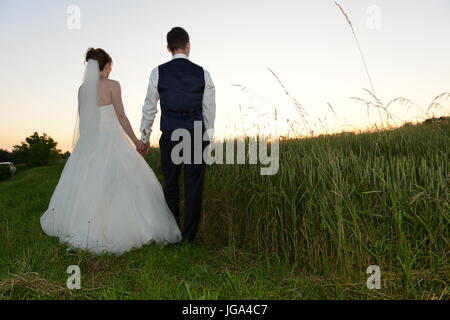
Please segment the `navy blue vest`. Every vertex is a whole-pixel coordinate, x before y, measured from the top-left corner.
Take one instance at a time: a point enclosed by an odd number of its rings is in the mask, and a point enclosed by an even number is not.
[[[163,131],[171,131],[180,128],[191,130],[194,128],[194,121],[203,121],[202,108],[202,104],[205,85],[204,72],[203,68],[195,64],[184,58],[176,58],[158,67],[159,74],[158,89],[160,98],[161,116],[160,129]]]

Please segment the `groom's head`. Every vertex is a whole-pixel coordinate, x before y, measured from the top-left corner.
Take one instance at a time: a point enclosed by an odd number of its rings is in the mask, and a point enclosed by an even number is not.
[[[188,56],[190,52],[190,48],[189,35],[183,28],[179,27],[174,27],[168,32],[167,37],[167,49],[174,55],[178,53],[182,53],[187,55]]]

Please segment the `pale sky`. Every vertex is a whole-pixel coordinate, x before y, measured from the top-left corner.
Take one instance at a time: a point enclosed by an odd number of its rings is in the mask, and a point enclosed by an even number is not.
[[[375,111],[368,120],[366,107],[348,99],[355,96],[366,97],[362,89],[370,87],[349,26],[332,1],[271,0],[193,0],[189,1],[113,0],[0,0],[0,148],[10,149],[35,131],[45,132],[58,141],[60,149],[70,150],[76,116],[77,92],[84,69],[84,55],[88,47],[101,47],[111,55],[114,61],[111,78],[121,82],[126,112],[137,134],[150,71],[171,58],[165,47],[166,33],[174,26],[182,26],[189,32],[191,39],[191,60],[209,70],[216,85],[217,110],[216,131],[218,138],[246,132],[273,122],[273,112],[270,106],[277,108],[278,115],[294,120],[299,120],[295,110],[267,68],[271,68],[281,79],[289,91],[307,109],[310,123],[322,123],[321,127],[330,132],[350,128],[363,128],[378,121]],[[376,94],[385,102],[399,96],[407,97],[424,108],[440,93],[450,91],[450,0],[417,1],[413,0],[340,0],[354,25],[374,83]],[[417,109],[398,106],[392,106],[392,112],[404,120],[413,119],[424,115]],[[70,14],[66,11],[71,4],[80,7],[80,29],[69,29],[66,24]],[[380,11],[379,28],[370,28],[367,23],[373,17],[367,11],[374,4]],[[285,120],[278,120],[277,129],[281,134],[287,127]],[[243,92],[232,84],[246,85],[251,91]],[[439,114],[449,114],[448,100]],[[331,103],[337,115],[333,115],[326,103]],[[153,128],[159,134],[159,116]]]

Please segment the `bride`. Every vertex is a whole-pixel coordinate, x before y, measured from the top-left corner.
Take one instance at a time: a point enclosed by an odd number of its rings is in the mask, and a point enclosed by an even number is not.
[[[119,254],[152,242],[174,243],[181,241],[181,234],[177,224],[165,201],[162,188],[154,173],[136,149],[141,150],[146,146],[137,139],[125,114],[121,96],[120,84],[116,81],[108,79],[112,66],[112,59],[104,50],[90,48],[86,54],[86,67],[84,79],[78,93],[79,109],[78,139],[71,155],[66,164],[50,201],[49,207],[40,220],[42,229],[47,235],[56,237],[73,248],[83,249],[96,253],[108,252]]]

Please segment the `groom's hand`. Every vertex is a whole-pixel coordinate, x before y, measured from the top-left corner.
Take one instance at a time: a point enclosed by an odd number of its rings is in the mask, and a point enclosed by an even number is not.
[[[145,143],[141,141],[139,141],[139,143],[137,147],[137,151],[143,156],[147,155],[149,151],[149,143]]]
[[[149,142],[145,143],[144,142],[143,155],[143,156],[148,155],[150,149]]]
[[[140,141],[136,141],[135,144],[137,152],[141,154],[143,157],[146,153],[145,154],[146,144],[144,142]]]

